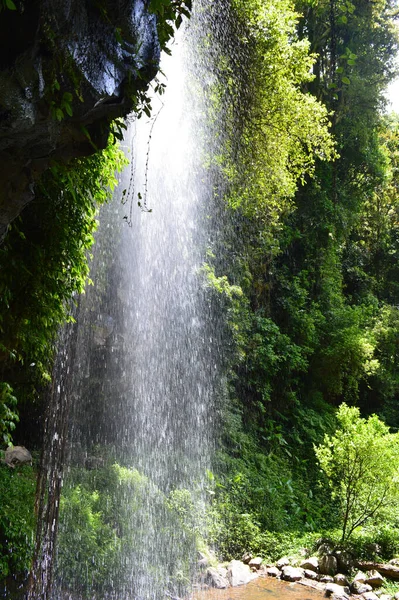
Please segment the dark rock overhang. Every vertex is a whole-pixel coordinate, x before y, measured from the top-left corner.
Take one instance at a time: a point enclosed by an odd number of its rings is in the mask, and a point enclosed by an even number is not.
[[[147,11],[147,2],[139,0],[32,0],[23,2],[15,0],[17,10],[3,9],[0,16],[0,38],[3,42],[0,61],[0,240],[4,237],[9,224],[34,196],[34,183],[52,159],[67,161],[72,158],[92,154],[95,149],[105,147],[109,136],[110,124],[113,119],[126,116],[135,106],[137,95],[144,91],[158,70],[160,53],[155,16]]]

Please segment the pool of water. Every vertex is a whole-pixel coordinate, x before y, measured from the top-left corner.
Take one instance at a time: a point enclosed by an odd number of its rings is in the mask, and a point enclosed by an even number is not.
[[[281,581],[271,577],[260,577],[246,585],[222,590],[212,588],[212,589],[197,591],[193,596],[193,600],[320,600],[323,596],[323,592],[297,583],[289,583]]]

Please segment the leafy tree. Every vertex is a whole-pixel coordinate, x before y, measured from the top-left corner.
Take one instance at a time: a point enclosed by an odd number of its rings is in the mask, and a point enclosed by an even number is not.
[[[333,436],[325,435],[323,443],[314,448],[321,467],[327,476],[334,497],[339,501],[341,509],[342,541],[347,541],[355,529],[370,520],[377,519],[385,509],[393,506],[397,500],[399,489],[399,434],[390,434],[388,428],[375,414],[366,419],[360,417],[360,410],[356,407],[350,407],[343,403],[336,412],[339,426]]]
[[[371,187],[363,185],[363,200],[357,223],[345,245],[343,258],[345,283],[351,302],[360,302],[370,290],[382,301],[395,305],[399,302],[398,275],[398,215],[399,205],[398,192],[399,124],[397,115],[392,115],[381,122],[378,132],[378,160],[375,156],[373,183]]]
[[[216,22],[211,25],[216,31],[212,39],[217,56],[208,57],[215,65],[218,78],[206,100],[211,99],[208,117],[211,123],[223,121],[223,132],[216,132],[217,148],[213,139],[210,143],[215,152],[212,158],[220,173],[229,183],[230,193],[225,197],[234,209],[240,208],[244,215],[266,220],[269,225],[276,224],[282,212],[287,210],[298,185],[306,175],[314,171],[316,159],[327,160],[334,156],[334,145],[329,132],[330,125],[326,108],[313,96],[303,92],[303,87],[314,78],[310,71],[315,58],[309,54],[309,43],[305,40],[299,40],[296,31],[298,16],[294,11],[290,0],[271,2],[233,0],[222,15],[211,15]],[[217,20],[222,17],[225,31],[221,38]]]

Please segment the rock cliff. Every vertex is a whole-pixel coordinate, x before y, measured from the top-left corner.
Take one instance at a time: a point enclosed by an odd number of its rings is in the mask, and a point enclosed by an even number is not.
[[[126,115],[132,110],[158,69],[160,50],[155,16],[148,13],[147,2],[138,0],[15,0],[16,10],[9,10],[4,5],[0,15],[0,34],[3,44],[0,60],[0,241],[4,238],[8,225],[34,196],[34,183],[52,158],[64,160],[93,153],[93,148],[103,148],[107,141],[112,119]]]

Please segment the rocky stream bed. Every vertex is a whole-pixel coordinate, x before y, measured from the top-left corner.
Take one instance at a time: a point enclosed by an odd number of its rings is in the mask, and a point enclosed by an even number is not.
[[[356,560],[343,550],[301,559],[283,557],[274,564],[267,563],[260,557],[244,556],[242,561],[234,560],[227,565],[209,566],[206,556],[200,558],[199,565],[202,569],[195,596],[201,600],[212,599],[214,595],[213,590],[227,590],[227,599],[253,600],[260,591],[271,593],[280,597],[292,593],[292,589],[301,590],[300,598],[308,598],[310,593],[331,597],[335,600],[348,600],[353,597],[362,600],[399,600],[399,592],[393,596],[384,592],[386,581],[399,580],[399,559],[393,559],[387,563],[369,562]],[[234,588],[241,588],[240,592],[234,592]],[[218,597],[224,600],[224,595]],[[257,581],[256,585],[251,583]]]

